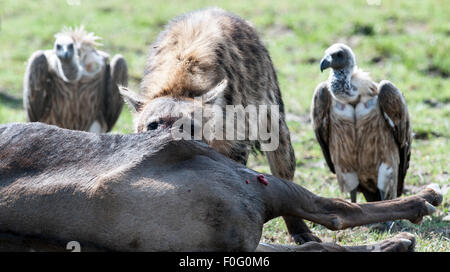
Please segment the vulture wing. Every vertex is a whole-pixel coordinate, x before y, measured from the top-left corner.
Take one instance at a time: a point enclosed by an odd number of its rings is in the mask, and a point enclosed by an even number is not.
[[[23,97],[24,105],[27,115],[27,120],[30,122],[35,122],[40,120],[44,115],[48,107],[50,93],[47,89],[47,81],[49,77],[48,61],[44,51],[35,51],[28,61],[28,64],[24,79],[24,84]]]
[[[313,101],[311,111],[311,116],[313,128],[317,139],[320,145],[322,152],[329,167],[332,172],[335,173],[334,165],[331,159],[330,151],[329,146],[329,136],[330,118],[329,114],[332,100],[331,95],[325,82],[321,82],[316,88],[313,97]]]
[[[411,152],[412,132],[407,106],[404,98],[400,91],[390,81],[384,80],[378,85],[379,94],[377,99],[382,113],[391,130],[399,149],[400,160],[398,177],[397,196],[401,195],[403,191],[404,180],[409,166],[410,156]]]
[[[112,60],[111,64],[108,64],[106,73],[107,79],[105,99],[104,116],[108,127],[107,131],[110,131],[117,120],[120,114],[124,103],[119,91],[118,85],[127,87],[128,83],[128,69],[127,64],[124,58],[120,55],[115,55]]]

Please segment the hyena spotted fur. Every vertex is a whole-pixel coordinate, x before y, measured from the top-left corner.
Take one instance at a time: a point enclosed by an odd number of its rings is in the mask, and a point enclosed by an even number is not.
[[[137,119],[137,131],[145,131],[150,123],[156,121],[160,124],[167,116],[176,116],[178,112],[185,113],[196,107],[193,98],[206,94],[225,78],[227,82],[227,87],[211,101],[207,101],[225,109],[226,105],[278,105],[280,113],[279,127],[280,131],[280,141],[278,149],[272,152],[266,152],[273,174],[285,179],[292,180],[295,169],[295,159],[285,118],[284,108],[276,74],[271,59],[267,50],[261,42],[255,30],[245,21],[220,9],[214,8],[190,13],[174,19],[159,36],[156,41],[151,47],[141,86],[142,97],[138,98],[139,103],[135,104],[140,115]],[[237,161],[246,164],[251,145],[250,141],[238,141],[214,140],[208,143],[219,152]]]
[[[225,113],[226,105],[269,105],[279,105],[279,144],[277,150],[264,152],[267,157],[272,174],[287,180],[293,180],[295,169],[295,158],[285,117],[284,107],[276,74],[269,53],[260,40],[254,28],[244,20],[219,8],[211,8],[186,14],[172,20],[151,46],[141,86],[140,95],[122,88],[121,92],[128,103],[136,112],[135,125],[137,132],[158,129],[159,126],[171,126],[178,119],[173,116],[187,115],[192,117],[193,111],[208,104],[219,105]],[[245,165],[252,147],[258,147],[261,142],[245,140],[219,140],[205,141],[215,150]],[[285,218],[290,234],[307,233],[308,237],[312,236],[304,223],[298,218]],[[203,102],[199,104],[195,97],[204,97]],[[303,237],[299,242],[310,240]],[[222,82],[226,82],[225,87],[220,87]],[[203,118],[202,123],[209,121]]]

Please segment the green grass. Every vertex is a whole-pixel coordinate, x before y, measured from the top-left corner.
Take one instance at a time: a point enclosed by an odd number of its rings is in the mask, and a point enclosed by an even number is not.
[[[402,90],[407,100],[414,130],[417,136],[413,144],[411,164],[405,183],[413,189],[434,182],[449,189],[450,125],[450,80],[450,6],[446,0],[424,1],[418,0],[384,1],[378,6],[370,6],[364,0],[342,1],[293,1],[289,0],[215,1],[174,1],[168,0],[138,1],[130,0],[94,1],[80,0],[80,6],[70,6],[64,1],[26,1],[0,0],[0,94],[8,94],[18,99],[0,95],[0,123],[26,121],[21,102],[22,81],[27,59],[35,50],[51,48],[53,41],[53,35],[65,25],[71,26],[85,24],[87,28],[103,38],[103,51],[123,54],[129,65],[132,88],[137,89],[144,67],[148,45],[152,42],[168,20],[182,13],[210,6],[219,6],[237,14],[252,22],[260,34],[271,55],[278,74],[283,96],[289,116],[288,121],[297,159],[295,182],[322,196],[350,198],[339,191],[336,179],[325,166],[323,158],[308,120],[308,113],[313,91],[316,85],[327,78],[327,73],[320,73],[318,63],[325,49],[334,42],[345,42],[354,49],[359,66],[370,72],[375,80],[389,79]],[[344,245],[368,243],[392,236],[398,231],[409,231],[417,236],[417,251],[450,251],[450,222],[445,222],[441,219],[449,213],[450,193],[446,189],[444,201],[434,216],[426,218],[421,225],[414,225],[402,220],[391,231],[380,231],[374,226],[359,227],[342,231],[330,231],[318,225],[310,224],[314,232],[327,241],[335,241]],[[266,224],[263,235],[264,242],[289,243],[286,229],[281,219],[276,219]],[[114,133],[129,133],[133,131],[131,114],[125,108],[114,129]],[[251,158],[249,167],[269,173],[269,168],[264,158]]]

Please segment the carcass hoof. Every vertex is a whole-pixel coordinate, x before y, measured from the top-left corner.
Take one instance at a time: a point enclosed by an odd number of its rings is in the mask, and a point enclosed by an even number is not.
[[[304,244],[308,242],[322,242],[320,238],[311,233],[303,233],[299,234],[296,234],[292,235],[292,238],[295,242],[296,243],[301,245]]]
[[[393,252],[410,252],[414,251],[415,245],[416,243],[414,235],[411,234],[406,232],[402,232],[391,238],[384,241],[379,244],[372,246],[373,250],[371,251]]]
[[[418,195],[426,200],[426,201],[434,206],[437,206],[441,204],[443,200],[443,195],[439,185],[435,184],[429,184],[425,189],[421,191]]]

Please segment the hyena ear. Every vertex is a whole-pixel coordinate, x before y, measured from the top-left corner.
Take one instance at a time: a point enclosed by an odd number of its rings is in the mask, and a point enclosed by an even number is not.
[[[205,103],[212,104],[226,88],[228,84],[228,80],[224,79],[212,89],[206,93],[202,95],[203,102]]]
[[[133,112],[139,112],[144,104],[145,98],[142,96],[136,93],[131,91],[126,87],[122,86],[118,86],[119,88],[120,93]]]

